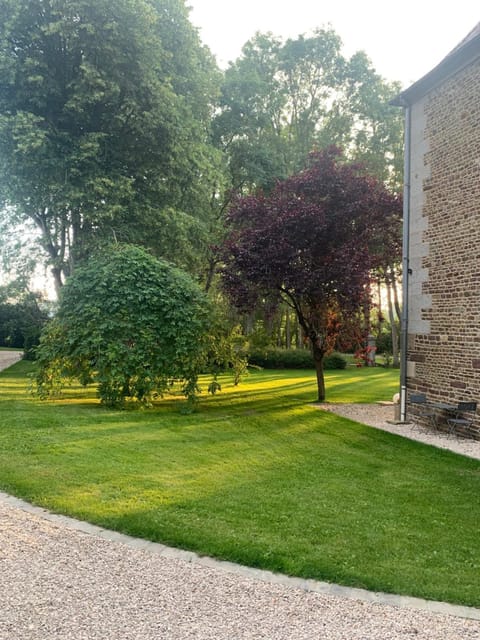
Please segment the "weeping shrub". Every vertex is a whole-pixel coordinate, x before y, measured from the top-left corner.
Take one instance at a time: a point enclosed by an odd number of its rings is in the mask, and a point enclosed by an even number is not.
[[[95,383],[102,403],[108,406],[119,406],[129,399],[146,404],[167,389],[172,380],[182,380],[185,396],[193,401],[198,389],[197,384],[198,374],[205,368],[211,343],[209,335],[211,308],[206,296],[190,276],[162,260],[158,260],[140,248],[128,245],[115,245],[90,259],[86,265],[76,270],[62,290],[58,313],[43,333],[37,353],[39,368],[37,379],[37,389],[42,398],[57,393],[68,380],[73,378],[84,384]]]

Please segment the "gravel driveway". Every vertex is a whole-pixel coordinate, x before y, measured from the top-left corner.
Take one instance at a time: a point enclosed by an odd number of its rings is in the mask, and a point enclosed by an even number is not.
[[[257,640],[382,640],[405,639],[428,640],[478,640],[480,636],[480,610],[466,612],[446,607],[453,615],[428,611],[429,603],[417,602],[414,606],[424,606],[427,610],[403,606],[409,602],[398,600],[398,606],[363,601],[376,595],[344,590],[340,596],[305,590],[296,586],[297,582],[191,556],[187,562],[184,554],[142,541],[136,541],[61,517],[56,517],[0,493],[0,640]],[[380,421],[380,410],[375,407],[376,417],[371,413],[370,421]],[[461,615],[472,615],[478,619],[464,619]]]
[[[0,640],[7,640],[221,640],[267,639],[272,640],[385,640],[402,639],[431,640],[478,640],[480,636],[480,621],[406,608],[370,603],[355,599],[311,592],[237,573],[218,567],[166,557],[147,549],[136,549],[129,545],[81,532],[10,505],[4,497],[0,502]]]

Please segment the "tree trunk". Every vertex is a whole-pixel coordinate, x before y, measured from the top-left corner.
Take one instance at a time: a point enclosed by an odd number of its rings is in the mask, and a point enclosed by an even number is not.
[[[398,340],[397,329],[393,307],[392,300],[392,295],[391,284],[388,278],[386,281],[387,291],[387,296],[389,319],[391,327],[392,345],[393,366],[398,368],[399,364],[399,357]]]
[[[312,351],[315,365],[316,372],[317,384],[318,395],[317,402],[324,402],[326,397],[325,383],[324,376],[323,362],[324,356],[323,351],[319,356],[319,351],[313,347]]]
[[[285,329],[285,343],[286,349],[290,349],[291,347],[291,329],[290,312],[288,306],[286,308]]]
[[[253,312],[249,314],[244,318],[243,325],[244,333],[248,336],[252,334],[254,329],[255,323],[255,317],[254,312]]]
[[[300,305],[296,303],[295,299],[291,298],[293,302],[293,307],[295,310],[298,324],[307,340],[310,345],[316,371],[317,385],[317,402],[324,402],[326,397],[323,363],[326,351],[325,340],[313,324],[309,322],[302,312]]]
[[[63,286],[62,274],[62,270],[59,268],[55,268],[55,267],[51,269],[51,271],[54,281],[54,283],[55,291],[58,299],[60,296],[60,292]]]
[[[400,321],[401,315],[401,306],[399,301],[399,297],[397,284],[397,280],[395,271],[393,267],[391,267],[391,278],[393,294],[394,304],[397,316]]]
[[[380,277],[378,277],[377,282],[378,309],[378,325],[377,330],[379,335],[382,330],[383,322],[384,318],[383,314],[382,299],[382,282]]]
[[[298,321],[298,320],[295,315],[295,330],[296,348],[300,349],[304,349],[305,348],[305,344],[303,338],[303,332],[301,326]]]
[[[318,336],[312,336],[311,334],[310,339],[312,354],[315,366],[317,382],[317,389],[318,395],[317,402],[324,402],[326,397],[323,362],[325,354],[325,350],[319,342]]]
[[[208,261],[208,266],[206,276],[206,280],[204,288],[205,292],[208,293],[212,285],[217,266],[217,260],[211,257]]]

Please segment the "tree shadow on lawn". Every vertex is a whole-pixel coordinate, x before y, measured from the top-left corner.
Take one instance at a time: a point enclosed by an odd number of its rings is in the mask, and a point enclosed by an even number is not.
[[[98,518],[87,511],[79,515],[102,526],[129,534],[252,566],[284,573],[378,590],[460,602],[476,606],[480,604],[476,563],[480,549],[473,520],[457,506],[457,524],[470,542],[460,548],[456,527],[445,528],[445,507],[452,501],[434,500],[418,484],[425,461],[422,457],[432,455],[426,446],[417,447],[415,465],[407,464],[413,453],[407,444],[398,459],[399,486],[393,488],[384,481],[390,461],[384,459],[370,446],[370,456],[376,459],[375,471],[367,483],[361,468],[367,449],[360,455],[352,472],[346,474],[343,454],[337,459],[318,457],[317,472],[305,463],[309,453],[300,449],[290,450],[288,459],[276,460],[274,456],[263,458],[261,453],[256,462],[232,473],[227,468],[224,474],[209,470],[209,482],[201,488],[187,484],[187,490],[180,487],[177,495],[150,497],[151,507],[132,491],[129,499],[118,502],[115,509]],[[455,468],[460,471],[461,463],[453,456],[436,456],[438,464],[447,463],[450,473],[438,473],[432,484],[445,491]],[[82,504],[82,496],[74,493],[68,497],[70,503]]]
[[[279,407],[283,410],[302,404],[312,404],[314,400],[314,391],[310,392],[313,387],[310,381],[302,382],[297,382],[288,383],[273,389],[242,388],[232,387],[224,392],[220,391],[214,396],[209,395],[205,392],[200,395],[192,413],[200,415],[217,412],[245,411],[252,410],[255,406],[255,412],[263,412],[273,410]],[[151,407],[145,409],[137,402],[127,403],[124,408],[113,408],[101,406],[99,399],[94,396],[95,390],[92,386],[85,390],[65,389],[62,395],[41,401],[37,400],[37,406],[63,407],[69,409],[76,409],[100,411],[117,415],[119,413],[133,414],[140,412],[162,415],[166,413],[180,414],[186,418],[190,414],[184,410],[189,407],[186,400],[182,393],[165,393],[164,397],[154,400]]]
[[[105,411],[93,404],[81,405],[82,423],[72,424],[71,441],[57,442],[54,434],[68,426],[61,422],[71,412],[79,412],[76,403],[56,409],[55,425],[45,424],[51,433],[42,445],[47,455],[50,441],[56,443],[62,464],[56,469],[47,456],[39,461],[39,474],[50,474],[50,482],[24,493],[37,493],[39,504],[130,534],[267,569],[374,589],[479,604],[478,587],[472,587],[473,574],[478,575],[479,542],[471,508],[480,493],[480,463],[356,423],[348,419],[312,408],[289,394],[298,394],[298,381],[280,388],[281,402],[271,389],[239,391],[236,400],[212,398],[198,414],[183,416],[167,409],[141,412]],[[87,450],[96,451],[97,470],[89,468]],[[169,440],[173,438],[179,460],[170,460]],[[133,450],[142,458],[142,465],[124,456]],[[244,413],[259,404],[260,412],[245,419]],[[119,450],[112,449],[111,436],[120,438]],[[447,573],[452,584],[450,593],[445,591]],[[28,426],[33,443],[35,428]],[[311,383],[302,381],[301,387],[306,390]],[[104,468],[113,456],[111,470]],[[225,415],[233,424],[225,425]],[[446,517],[450,509],[455,517]],[[91,424],[93,414],[98,424]]]

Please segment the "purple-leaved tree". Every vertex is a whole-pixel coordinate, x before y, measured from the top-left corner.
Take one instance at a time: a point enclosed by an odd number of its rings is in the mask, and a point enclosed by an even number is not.
[[[401,213],[401,198],[387,191],[383,184],[363,171],[360,165],[346,162],[338,148],[332,148],[312,154],[306,170],[279,183],[269,196],[257,195],[238,199],[230,211],[228,236],[222,248],[224,288],[237,309],[248,310],[260,299],[271,298],[284,301],[294,309],[305,338],[311,347],[316,369],[319,403],[325,400],[323,357],[333,348],[343,318],[347,318],[365,308],[369,300],[371,271],[377,264],[380,250],[391,226]]]

